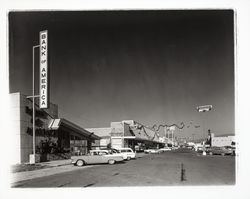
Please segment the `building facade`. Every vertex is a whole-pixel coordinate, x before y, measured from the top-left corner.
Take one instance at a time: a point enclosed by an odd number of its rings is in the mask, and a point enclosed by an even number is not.
[[[49,109],[39,109],[38,101],[35,101],[35,140],[36,153],[38,156],[37,161],[44,161],[63,158],[69,158],[71,153],[79,152],[79,145],[83,148],[81,152],[86,152],[90,148],[92,143],[99,137],[75,124],[65,119],[58,117],[58,105],[50,103]],[[27,98],[26,96],[19,93],[12,93],[10,96],[10,110],[11,119],[10,128],[14,139],[13,144],[15,155],[12,164],[19,163],[29,162],[29,155],[33,153],[33,115],[32,100]]]
[[[162,147],[166,144],[165,143],[163,138],[159,136],[159,134],[150,128],[147,127],[133,120],[123,120],[125,121],[115,122],[111,122],[110,127],[102,128],[87,128],[87,130],[94,133],[100,137],[101,137],[99,144],[100,145],[96,144],[96,147],[103,148],[109,147],[116,148],[121,148],[128,147],[134,149],[134,150],[140,148],[151,148],[149,147],[158,148]]]
[[[232,146],[233,144],[234,141],[235,143],[235,136],[231,135],[233,136],[217,136],[216,138],[212,132],[211,137],[211,146],[223,147],[224,146]]]

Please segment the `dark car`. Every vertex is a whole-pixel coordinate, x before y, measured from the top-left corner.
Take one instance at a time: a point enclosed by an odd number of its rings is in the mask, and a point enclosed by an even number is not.
[[[206,151],[211,155],[223,155],[221,156],[228,155],[234,155],[234,152],[232,148],[226,147],[210,147],[209,149],[208,147]]]

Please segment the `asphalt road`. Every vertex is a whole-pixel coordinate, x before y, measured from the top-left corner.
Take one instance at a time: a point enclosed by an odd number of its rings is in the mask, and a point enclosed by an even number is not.
[[[139,157],[135,160],[131,160],[124,163],[109,165],[98,165],[87,168],[83,168],[76,170],[39,178],[19,182],[13,187],[84,187],[107,187],[140,186],[148,186],[197,185],[231,185],[235,184],[235,157],[229,156],[203,156],[194,152],[180,151],[173,152],[166,152],[159,154],[151,154]]]

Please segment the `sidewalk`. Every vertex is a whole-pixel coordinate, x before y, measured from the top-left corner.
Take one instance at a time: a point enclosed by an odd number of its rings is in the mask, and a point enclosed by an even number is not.
[[[37,163],[37,165],[46,166],[49,168],[45,168],[29,171],[20,172],[12,173],[12,185],[17,184],[18,182],[32,179],[36,178],[43,177],[60,173],[66,172],[93,167],[99,166],[101,165],[89,165],[82,167],[73,166],[70,159],[66,159],[68,160],[58,160],[47,162]],[[140,153],[138,153],[136,154],[137,158],[140,158],[145,156],[149,154]]]
[[[92,167],[92,166],[77,167],[72,165],[71,164],[71,160],[69,159],[65,160],[59,160],[47,162],[40,163],[36,163],[43,166],[49,166],[49,168],[40,169],[31,171],[20,172],[12,173],[12,184],[22,181],[29,180],[35,178],[43,177],[56,174],[70,171],[87,168]]]
[[[68,159],[64,160],[56,160],[47,162],[43,162],[39,163],[38,164],[46,166],[56,167],[60,166],[69,165],[71,164],[71,159]]]

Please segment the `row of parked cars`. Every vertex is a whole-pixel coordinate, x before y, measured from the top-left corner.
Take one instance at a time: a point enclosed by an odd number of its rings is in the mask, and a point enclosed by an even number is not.
[[[214,146],[210,147],[205,147],[205,149],[201,148],[199,149],[198,147],[198,152],[203,152],[204,150],[207,154],[212,155],[222,155],[222,156],[226,155],[230,155],[234,156],[236,154],[235,149],[235,147],[229,146],[217,147],[219,146]]]
[[[136,152],[135,152],[130,148],[122,148],[118,149],[102,149],[90,150],[88,154],[84,155],[80,155],[74,156],[71,157],[72,163],[73,164],[77,166],[83,166],[89,164],[101,164],[103,163],[114,164],[118,162],[127,161],[131,159],[135,159],[136,157]]]

